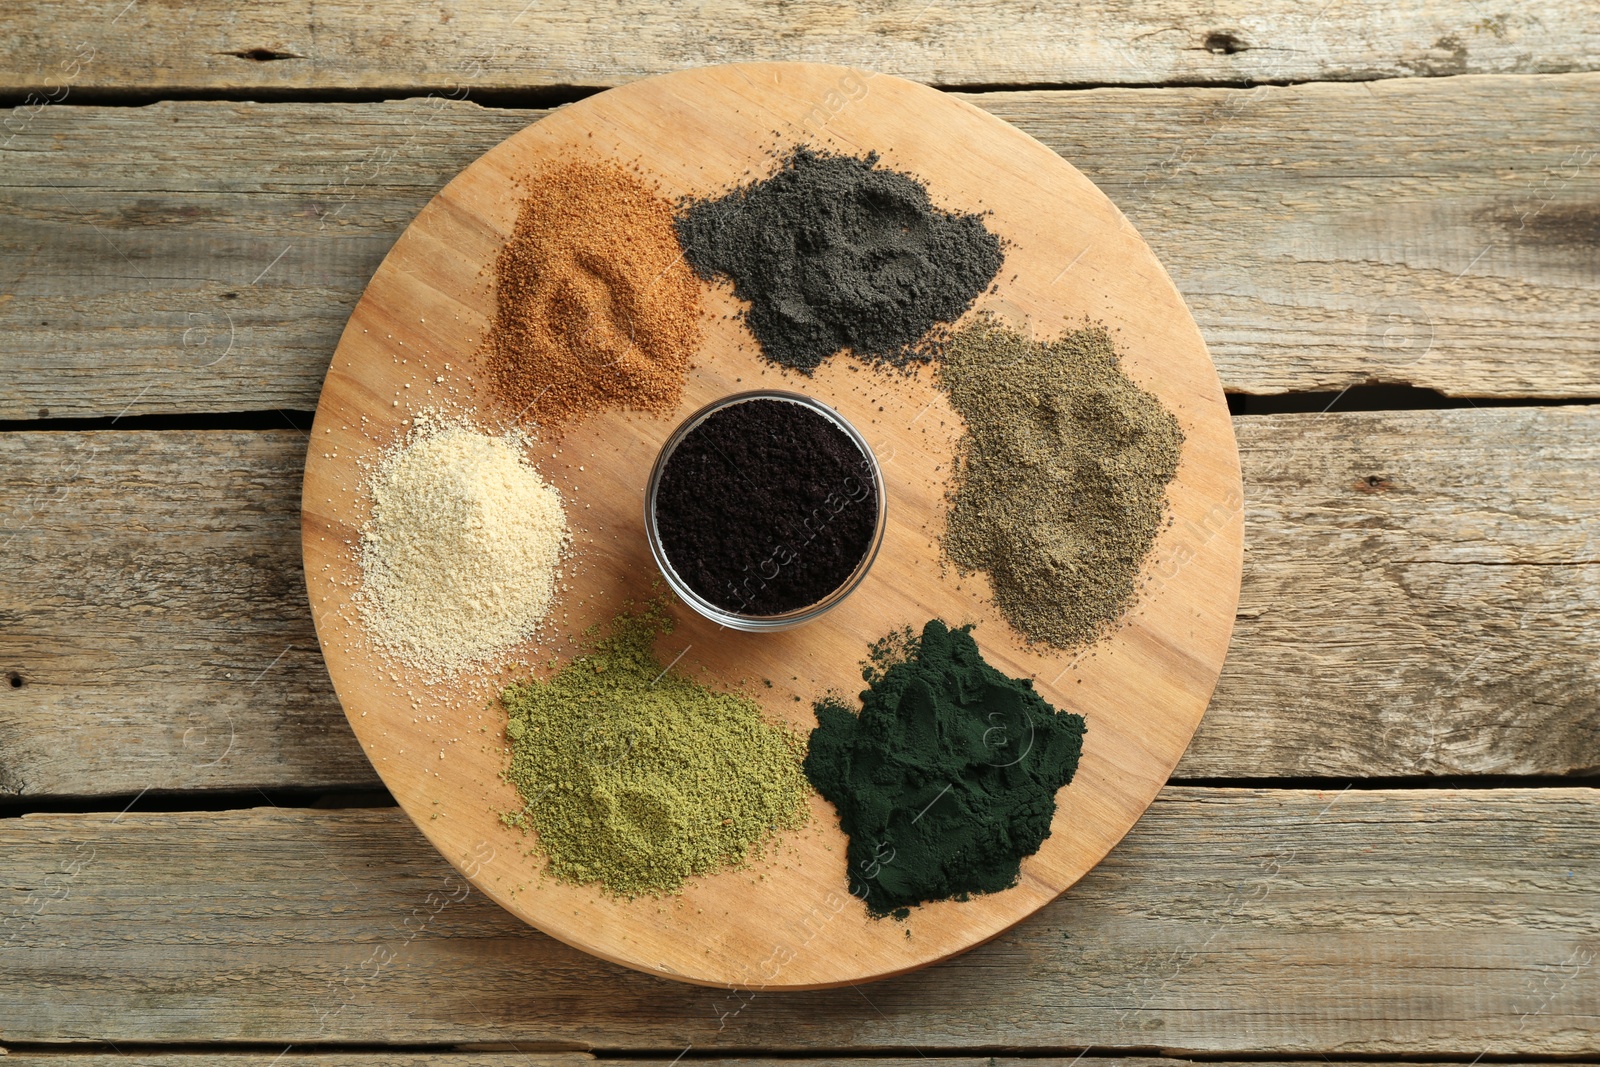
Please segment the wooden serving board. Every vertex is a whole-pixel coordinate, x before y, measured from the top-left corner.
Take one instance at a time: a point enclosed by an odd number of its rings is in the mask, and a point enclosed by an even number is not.
[[[817,64],[751,64],[691,70],[637,82],[568,106],[505,141],[462,172],[424,208],[379,267],[343,334],[324,384],[305,473],[302,538],[310,597],[329,671],[355,734],[397,800],[431,842],[481,890],[532,925],[597,956],[679,980],[744,988],[814,988],[871,980],[921,967],[993,938],[1073,885],[1123,837],[1161,788],[1199,722],[1221,668],[1234,619],[1242,562],[1242,493],[1236,447],[1222,390],[1196,326],[1164,270],[1118,209],[1070,164],[1011,126],[960,100],[896,78]],[[956,575],[938,556],[948,474],[961,423],[925,371],[911,377],[875,372],[837,355],[810,379],[763,363],[725,288],[707,292],[706,335],[678,412],[666,419],[619,411],[591,417],[529,452],[566,498],[576,551],[557,610],[561,633],[531,643],[513,658],[540,665],[573,652],[571,635],[650,594],[657,577],[643,533],[642,492],[655,451],[685,414],[728,392],[773,386],[806,392],[837,408],[872,442],[888,481],[888,526],[881,554],[862,587],[821,621],[776,635],[726,632],[679,605],[658,653],[698,679],[747,692],[773,717],[809,730],[812,700],[829,691],[853,696],[869,641],[934,617],[975,626],[985,658],[1008,674],[1033,677],[1047,701],[1087,716],[1085,751],[1075,782],[1061,792],[1053,832],[1007,892],[920,907],[905,921],[871,919],[847,888],[844,841],[831,806],[813,796],[811,826],[784,837],[771,861],[694,881],[676,898],[623,900],[547,878],[532,840],[498,820],[521,803],[500,775],[506,761],[504,717],[493,696],[520,666],[438,682],[376,656],[350,602],[358,581],[355,551],[370,505],[363,468],[406,433],[408,417],[428,406],[473,410],[490,430],[508,417],[486,386],[478,349],[494,310],[492,264],[517,215],[513,179],[566,152],[610,158],[653,175],[665,195],[706,194],[772,170],[776,151],[801,141],[853,153],[878,150],[886,165],[918,174],[941,206],[991,212],[988,223],[1008,244],[998,289],[978,304],[1043,337],[1087,316],[1112,328],[1129,374],[1168,405],[1187,437],[1170,500],[1172,518],[1147,562],[1142,595],[1120,629],[1080,654],[1026,646],[990,606],[984,580]]]

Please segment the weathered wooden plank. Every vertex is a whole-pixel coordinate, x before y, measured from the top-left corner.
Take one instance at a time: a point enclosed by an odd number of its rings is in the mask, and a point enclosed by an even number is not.
[[[1600,123],[1600,74],[1534,78],[1461,78],[1223,90],[990,93],[969,98],[1038,136],[1098,181],[1142,230],[1190,302],[1229,389],[1259,393],[1340,388],[1370,380],[1407,382],[1458,395],[1600,396],[1600,345],[1589,325],[1600,315],[1599,198],[1593,131]],[[9,372],[0,383],[0,418],[314,407],[329,354],[370,273],[414,212],[462,166],[542,112],[489,109],[438,99],[354,106],[175,102],[143,108],[56,108],[39,115],[6,151],[6,179],[0,186],[0,324]],[[1502,136],[1499,115],[1517,115],[1517,137]]]
[[[1593,965],[1600,928],[1600,813],[1593,790],[1308,791],[1169,789],[1112,856],[1062,899],[989,945],[941,966],[864,988],[754,997],[655,979],[592,959],[534,932],[467,888],[397,810],[371,810],[31,816],[0,822],[8,1040],[210,1041],[307,1042],[514,1042],[519,1049],[824,1050],[846,1047],[913,1054],[985,1049],[1160,1048],[1209,1052],[1591,1056],[1600,1050],[1600,970]],[[803,933],[777,929],[773,947],[803,952]]]
[[[1600,407],[1575,407],[1237,418],[1246,482],[1246,569],[1237,630],[1216,698],[1177,774],[1190,777],[1375,776],[1418,774],[1566,774],[1600,768],[1600,489]],[[22,684],[0,687],[0,791],[27,796],[133,794],[144,788],[372,787],[377,781],[343,720],[317,652],[299,569],[298,499],[304,443],[297,433],[170,432],[0,434],[0,468],[11,491],[0,506],[0,668]]]
[[[176,91],[467,88],[493,90],[610,85],[687,66],[734,61],[807,60],[849,64],[940,85],[1095,84],[1328,80],[1473,73],[1591,70],[1600,51],[1600,12],[1591,4],[1561,5],[1549,0],[1517,0],[1488,12],[1466,0],[1350,0],[1336,5],[1228,4],[1201,9],[1165,0],[1086,6],[1013,0],[984,5],[888,0],[842,8],[813,0],[774,7],[747,0],[709,4],[580,3],[569,0],[493,3],[469,0],[406,11],[382,10],[347,0],[238,6],[215,2],[169,6],[95,0],[64,12],[43,0],[14,4],[0,39],[0,86],[11,89]]]
[[[1600,406],[1276,416],[1236,419],[1246,495],[1246,564],[1239,613],[1230,654],[1210,709],[1177,774],[1199,776],[1250,774],[1377,775],[1482,773],[1569,774],[1600,769],[1600,563]]]
[[[1600,143],[1600,77],[1476,78],[1232,90],[1191,90],[1173,106],[1149,107],[1146,93],[1098,93],[1122,113],[1068,116],[1056,110],[1057,95],[1033,93],[980,98],[981,105],[1036,134],[1095,179],[1143,232],[1193,309],[1227,389],[1253,393],[1335,390],[1370,382],[1406,383],[1460,396],[1600,396],[1600,341],[1589,325],[1600,311]],[[1111,165],[1099,141],[1137,144],[1133,168]],[[1501,108],[1516,116],[1517,137],[1498,137],[1489,126]]]
[[[0,667],[11,683],[0,687],[0,792],[26,795],[341,783],[375,786],[377,779],[344,719],[326,674],[309,615],[300,559],[299,506],[303,437],[284,433],[172,433],[0,434],[0,463],[9,490],[0,544]]]

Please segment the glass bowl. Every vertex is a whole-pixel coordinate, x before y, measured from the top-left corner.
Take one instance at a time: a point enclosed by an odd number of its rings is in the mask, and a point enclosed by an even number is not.
[[[835,410],[807,395],[779,390],[756,390],[729,395],[703,407],[682,422],[663,445],[650,472],[644,498],[646,534],[652,554],[670,589],[699,614],[727,628],[749,632],[768,632],[788,629],[814,620],[843,601],[866,578],[880,548],[886,527],[887,497],[882,473],[875,455],[863,436]],[[661,542],[656,516],[656,497],[667,462],[687,435],[713,414],[731,406],[759,399],[770,399],[798,404],[824,417],[847,435],[865,457],[877,503],[877,518],[871,541],[858,564],[844,582],[821,600],[787,612],[771,615],[742,614],[714,605],[694,590],[678,575]]]

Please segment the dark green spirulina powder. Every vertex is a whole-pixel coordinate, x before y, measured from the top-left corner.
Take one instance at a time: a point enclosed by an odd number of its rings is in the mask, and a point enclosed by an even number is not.
[[[959,448],[943,549],[961,570],[987,573],[997,606],[1010,624],[1029,639],[1065,649],[1084,645],[1103,633],[1133,602],[1137,574],[1158,533],[1165,513],[1165,489],[1177,471],[1183,437],[1175,417],[1123,373],[1111,337],[1102,327],[1086,327],[1051,341],[1035,341],[983,315],[950,337],[936,374],[967,427]]]
[[[878,167],[875,152],[859,158],[822,153],[803,146],[794,149],[774,175],[718,197],[687,202],[681,209],[675,225],[688,262],[702,279],[731,278],[736,296],[748,304],[745,318],[767,360],[809,373],[835,352],[848,348],[864,360],[900,366],[931,357],[929,348],[918,345],[936,324],[954,322],[992,281],[1004,261],[999,241],[977,215],[948,212],[933,205],[923,184],[911,175]]]
[[[864,900],[871,914],[905,916],[909,907],[928,901],[1003,890],[1017,882],[1021,859],[1036,852],[1050,832],[1057,791],[1073,779],[1086,726],[1081,715],[1055,710],[1034,691],[1030,680],[1008,678],[983,660],[968,627],[953,630],[933,619],[918,636],[907,630],[876,643],[863,675],[870,688],[862,692],[859,716],[836,700],[819,701],[804,770],[812,783],[835,807],[849,842],[847,855],[851,892]]]

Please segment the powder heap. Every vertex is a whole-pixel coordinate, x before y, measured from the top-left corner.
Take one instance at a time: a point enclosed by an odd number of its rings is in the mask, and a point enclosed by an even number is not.
[[[1029,639],[1068,649],[1092,641],[1124,612],[1135,595],[1135,579],[1162,523],[1166,488],[1178,468],[1183,435],[1173,415],[1123,373],[1110,336],[1102,327],[1083,328],[1053,341],[1034,341],[982,315],[950,339],[937,375],[967,427],[960,446],[943,548],[960,569],[988,574],[997,606],[1012,626]]]
[[[681,441],[665,465],[656,495],[656,519],[662,547],[674,570],[690,588],[717,606],[743,615],[775,615],[816,603],[845,583],[870,548],[876,531],[878,504],[872,469],[858,445],[834,422],[808,407],[787,400],[762,398],[735,403],[712,414]]]
[[[611,163],[565,161],[529,175],[515,230],[496,261],[496,317],[488,339],[488,366],[499,393],[511,411],[548,426],[608,408],[625,407],[666,415],[678,404],[691,355],[699,338],[700,284],[682,260],[669,205],[640,178]]]
[[[851,892],[864,900],[871,914],[905,916],[907,908],[927,901],[1000,891],[1017,882],[1021,859],[1036,852],[1051,830],[1056,792],[1074,778],[1086,725],[1080,715],[1055,710],[1034,691],[1029,680],[1008,678],[983,660],[968,627],[954,630],[932,619],[917,637],[908,630],[874,645],[858,716],[837,701],[819,701],[804,770],[819,792],[834,805],[849,841],[847,856]]]
[[[461,426],[420,421],[407,443],[381,460],[370,481],[374,511],[361,536],[362,593],[358,601],[364,619],[380,646],[407,664],[437,673],[452,672],[493,657],[529,637],[550,609],[559,565],[569,537],[560,497],[523,458],[519,440],[484,435]]]
[[[918,345],[935,324],[953,322],[990,283],[1004,261],[999,241],[976,215],[952,213],[932,206],[925,185],[909,174],[878,168],[876,153],[859,158],[820,153],[802,145],[793,151],[774,175],[716,198],[690,202],[681,209],[676,226],[686,257],[701,278],[729,277],[736,296],[749,304],[744,317],[768,360],[809,373],[831,354],[847,348],[863,359],[899,365],[928,356]]]
[[[574,883],[598,883],[614,894],[629,896],[678,892],[689,877],[748,862],[781,830],[798,829],[808,820],[806,783],[800,768],[803,740],[787,729],[764,722],[757,704],[742,696],[714,691],[660,665],[651,648],[656,635],[671,628],[658,603],[640,613],[620,615],[588,654],[573,659],[549,680],[513,685],[502,695],[512,753],[506,776],[526,802],[523,811],[504,817],[511,825],[534,827],[555,877]]]

